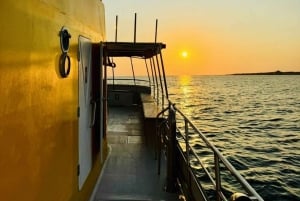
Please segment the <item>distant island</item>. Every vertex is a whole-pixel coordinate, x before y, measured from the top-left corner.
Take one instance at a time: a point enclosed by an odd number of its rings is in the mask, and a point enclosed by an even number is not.
[[[232,75],[300,75],[300,72],[285,72],[279,71],[276,71],[272,72],[267,72],[251,73],[241,73],[229,74]]]

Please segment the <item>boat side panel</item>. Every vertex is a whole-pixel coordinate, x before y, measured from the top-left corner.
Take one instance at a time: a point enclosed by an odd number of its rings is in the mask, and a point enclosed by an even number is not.
[[[1,29],[0,46],[0,158],[0,188],[1,200],[87,200],[90,193],[100,171],[100,158],[97,159],[86,182],[83,187],[82,192],[78,190],[77,166],[78,162],[78,119],[77,115],[78,99],[78,66],[77,55],[79,34],[89,38],[94,42],[105,40],[104,7],[101,1],[97,0],[86,1],[82,0],[53,1],[47,0],[29,0],[27,1],[2,1],[0,11],[0,25]],[[62,78],[59,73],[58,65],[61,54],[59,32],[62,26],[66,26],[71,35],[69,53],[71,64],[70,75],[66,78]]]

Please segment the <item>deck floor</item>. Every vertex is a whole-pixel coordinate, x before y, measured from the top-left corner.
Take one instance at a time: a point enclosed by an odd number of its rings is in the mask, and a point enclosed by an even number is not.
[[[141,108],[137,107],[114,107],[109,109],[108,132],[107,136],[111,152],[105,167],[100,184],[97,191],[95,201],[120,200],[137,200],[141,201],[148,200],[168,201],[179,200],[178,195],[165,192],[166,171],[164,165],[162,165],[160,175],[157,174],[157,162],[154,156],[154,151],[147,146],[144,142]]]

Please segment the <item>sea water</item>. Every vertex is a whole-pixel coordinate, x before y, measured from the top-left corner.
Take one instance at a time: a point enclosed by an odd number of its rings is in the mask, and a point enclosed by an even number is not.
[[[168,77],[169,95],[171,101],[176,103],[176,106],[186,114],[190,119],[222,153],[264,199],[266,201],[300,200],[300,75],[227,75],[225,76],[190,76]]]

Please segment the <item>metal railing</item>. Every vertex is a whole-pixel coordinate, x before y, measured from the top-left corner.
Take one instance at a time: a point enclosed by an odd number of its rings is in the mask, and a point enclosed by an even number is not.
[[[208,183],[207,186],[209,185],[213,187],[214,195],[214,200],[221,201],[228,201],[228,197],[233,193],[232,189],[226,192],[226,185],[223,184],[222,175],[223,177],[225,172],[229,173],[227,180],[227,182],[230,181],[230,187],[239,185],[239,190],[234,192],[241,192],[245,194],[253,201],[263,201],[263,199],[252,187],[245,179],[232,165],[222,154],[203,134],[175,105],[170,102],[170,104],[175,111],[174,120],[172,120],[176,125],[176,132],[175,134],[177,139],[178,145],[183,153],[186,163],[187,169],[191,172],[197,183],[197,186],[205,190],[204,183]],[[195,136],[201,140],[201,148],[208,151],[204,151],[206,155],[199,154],[199,149],[193,148],[193,142],[191,142],[191,136]],[[204,160],[208,158],[207,154],[211,154],[212,159],[209,164]],[[199,180],[199,172],[204,175],[200,178],[207,178],[204,182]],[[159,138],[167,138],[169,137],[159,136]],[[162,114],[167,111],[165,110],[158,115]],[[192,164],[197,164],[197,168]],[[166,125],[165,123],[160,125]],[[168,127],[172,127],[169,124]],[[235,183],[232,181],[236,181]],[[209,200],[208,198],[205,199]],[[228,182],[227,185],[228,188]]]
[[[146,86],[151,87],[151,82],[150,84],[149,80],[145,79],[140,79],[134,78],[136,79],[128,78],[123,78],[117,77],[115,78],[108,78],[107,80],[107,84],[114,85],[131,85],[136,86],[134,85]]]

